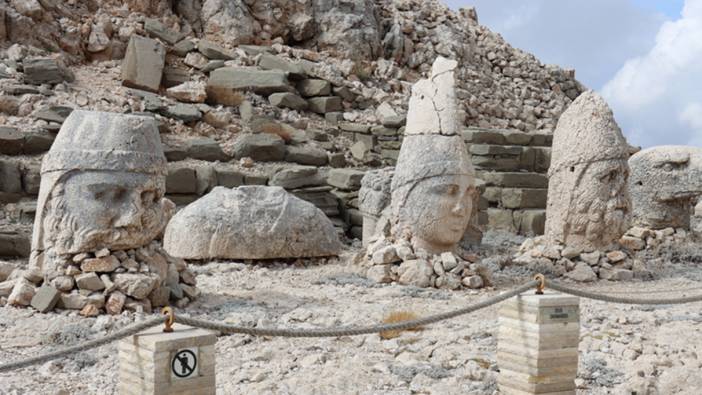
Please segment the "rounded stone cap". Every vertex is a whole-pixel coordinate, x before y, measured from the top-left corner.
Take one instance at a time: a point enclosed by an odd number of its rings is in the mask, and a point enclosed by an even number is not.
[[[147,116],[80,110],[74,110],[64,122],[51,148],[42,161],[41,174],[58,171],[81,170],[101,170],[134,172],[166,175],[166,161],[155,119]]]
[[[552,162],[548,172],[549,176],[565,168],[583,163],[589,163],[610,160],[627,160],[629,156],[629,146],[615,120],[611,110],[603,98],[591,90],[581,94],[562,114],[555,129],[552,150]]]

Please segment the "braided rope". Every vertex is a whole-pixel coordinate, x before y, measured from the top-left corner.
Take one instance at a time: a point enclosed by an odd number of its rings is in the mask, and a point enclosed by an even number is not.
[[[318,329],[289,329],[267,328],[254,328],[225,324],[191,317],[175,316],[175,322],[204,329],[215,330],[227,334],[246,334],[256,336],[265,336],[294,337],[298,338],[351,336],[391,331],[411,329],[431,324],[473,312],[493,305],[520,294],[535,287],[539,281],[533,280],[510,291],[492,297],[480,302],[456,310],[417,319],[388,324],[365,326],[356,326]]]
[[[78,352],[85,351],[130,336],[134,335],[144,330],[158,325],[164,323],[164,317],[159,316],[139,322],[133,324],[102,338],[91,340],[81,344],[41,355],[0,365],[0,372],[9,371],[45,362],[74,354]]]
[[[650,299],[638,298],[629,298],[591,292],[580,289],[573,288],[551,280],[546,280],[546,287],[553,290],[576,296],[613,303],[650,305],[657,305],[680,304],[702,301],[702,294],[690,296],[685,296],[673,298],[654,298]]]

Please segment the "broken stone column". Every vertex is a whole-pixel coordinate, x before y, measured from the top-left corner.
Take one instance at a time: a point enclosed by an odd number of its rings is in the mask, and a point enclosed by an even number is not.
[[[649,229],[682,228],[686,230],[690,229],[690,221],[697,200],[702,193],[702,149],[697,147],[679,146],[659,146],[643,150],[633,155],[628,161],[631,172],[629,180],[629,185],[633,206],[633,225]]]
[[[394,168],[384,168],[382,169],[367,171],[361,181],[361,187],[359,191],[359,208],[363,217],[363,232],[362,241],[364,247],[368,245],[376,234],[376,226],[384,209],[390,205],[390,185],[394,172]]]
[[[628,227],[631,204],[627,184],[629,169],[627,161],[629,153],[627,143],[614,119],[612,112],[604,100],[592,90],[580,95],[561,116],[554,133],[551,164],[549,170],[549,183],[545,235],[550,243],[561,244],[587,251],[607,248],[616,243]]]

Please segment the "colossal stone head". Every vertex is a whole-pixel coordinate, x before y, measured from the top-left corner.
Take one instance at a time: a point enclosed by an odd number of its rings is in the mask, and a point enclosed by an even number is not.
[[[628,159],[628,145],[613,117],[612,111],[601,97],[591,90],[580,95],[561,116],[554,133],[551,164],[549,170],[549,182],[546,221],[546,236],[551,242],[560,243],[588,251],[607,247],[617,242],[628,226],[631,206],[627,184],[629,174]]]
[[[683,146],[657,146],[638,152],[629,159],[631,174],[629,181],[629,189],[632,197],[633,207],[633,225],[656,229],[660,229],[668,227],[680,227],[688,229],[690,225],[690,218],[697,200],[702,193],[702,148]]]
[[[460,120],[454,88],[454,73],[458,62],[440,57],[434,62],[430,78],[415,83],[410,100],[405,135],[391,185],[392,235],[396,238],[408,238],[415,248],[421,248],[431,253],[438,253],[453,250],[462,238],[474,212],[473,201],[476,193],[474,173],[460,130]]]
[[[173,203],[163,197],[165,192],[166,161],[155,121],[151,117],[76,110],[64,122],[54,143],[42,161],[40,190],[32,242],[32,264],[43,266],[37,259],[46,260],[48,256],[64,256],[107,248],[115,250],[139,247],[149,243],[162,232],[173,211]]]

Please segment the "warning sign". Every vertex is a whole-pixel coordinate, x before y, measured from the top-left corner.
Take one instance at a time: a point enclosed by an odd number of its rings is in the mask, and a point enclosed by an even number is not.
[[[173,378],[183,379],[197,376],[198,364],[197,354],[198,355],[197,348],[186,349],[178,350],[174,355],[171,362],[171,368]]]

